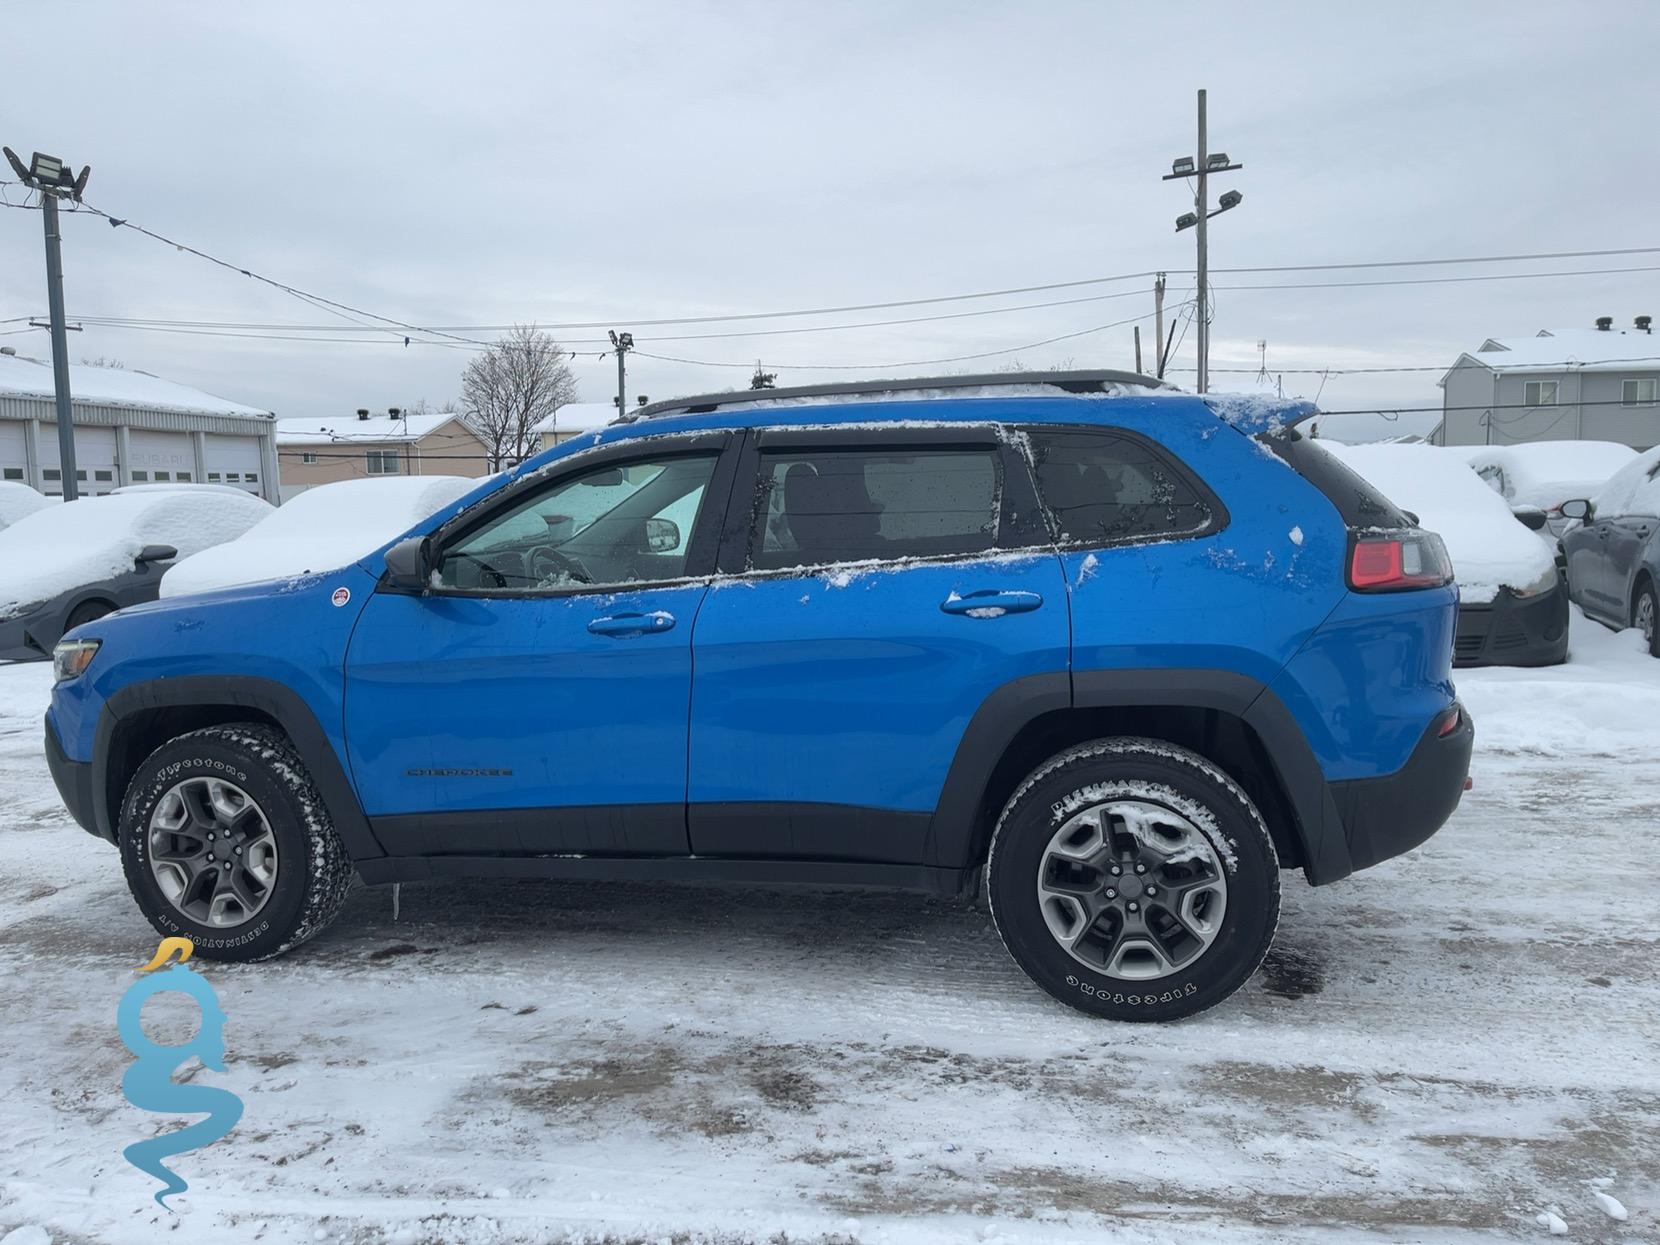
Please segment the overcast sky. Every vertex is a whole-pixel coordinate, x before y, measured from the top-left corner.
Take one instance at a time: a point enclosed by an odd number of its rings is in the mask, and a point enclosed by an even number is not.
[[[92,165],[88,202],[243,266],[350,305],[424,326],[597,321],[633,329],[642,352],[738,365],[719,368],[633,357],[629,390],[656,398],[742,385],[758,357],[786,383],[1006,366],[1131,367],[1129,324],[981,360],[862,372],[811,367],[928,361],[1013,347],[1152,312],[1147,280],[879,313],[651,330],[642,320],[901,300],[1169,269],[1172,304],[1189,295],[1194,238],[1172,231],[1188,190],[1159,176],[1194,147],[1194,89],[1209,88],[1211,143],[1246,165],[1214,187],[1241,189],[1245,203],[1212,225],[1214,268],[1660,246],[1660,163],[1653,148],[1660,5],[1307,4],[907,3],[439,4],[47,4],[9,9],[2,142]],[[1254,366],[1263,339],[1270,369],[1446,363],[1485,337],[1660,312],[1658,272],[1373,288],[1245,290],[1240,285],[1660,265],[1656,255],[1411,271],[1216,276],[1213,366]],[[104,356],[291,417],[455,398],[468,351],[429,344],[259,340],[89,327],[70,338],[74,357]],[[288,296],[84,213],[64,222],[68,314],[296,326],[346,323]],[[45,311],[39,214],[0,210],[0,319]],[[1319,397],[1326,408],[1437,403],[1434,373],[1329,379]],[[884,328],[690,340],[664,338],[956,312],[1110,293],[1102,301]],[[600,329],[562,329],[589,401],[615,393]],[[47,355],[46,333],[0,337],[26,354]],[[1287,390],[1314,394],[1320,378],[1287,377]],[[1175,363],[1191,367],[1195,334],[1187,332]]]

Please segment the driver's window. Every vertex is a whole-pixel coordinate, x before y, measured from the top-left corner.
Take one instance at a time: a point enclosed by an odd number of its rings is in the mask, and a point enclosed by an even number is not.
[[[688,547],[717,457],[714,453],[657,457],[595,467],[561,479],[443,549],[437,573],[438,587],[475,592],[559,591],[590,586],[609,587],[682,578],[685,572]]]

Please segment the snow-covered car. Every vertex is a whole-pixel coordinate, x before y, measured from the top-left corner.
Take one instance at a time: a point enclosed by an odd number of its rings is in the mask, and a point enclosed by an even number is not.
[[[0,531],[5,529],[30,514],[56,504],[54,500],[46,497],[26,484],[14,481],[0,481]]]
[[[171,597],[343,567],[376,551],[434,512],[481,484],[480,480],[451,476],[394,476],[351,480],[315,486],[295,496],[236,539],[179,560],[163,577],[160,596]]]
[[[1660,448],[1649,449],[1614,475],[1590,499],[1573,499],[1563,503],[1563,514],[1581,523],[1564,534],[1562,542],[1567,562],[1570,593],[1587,614],[1617,629],[1632,625],[1642,631],[1651,655],[1660,656]]]
[[[1543,441],[1513,445],[1448,446],[1445,451],[1466,461],[1475,472],[1514,507],[1535,507],[1545,512],[1551,533],[1558,538],[1573,522],[1561,514],[1560,505],[1568,499],[1589,497],[1636,456],[1636,451],[1622,443],[1602,441]]]
[[[1550,546],[1514,515],[1509,504],[1460,459],[1439,447],[1417,444],[1346,445],[1324,439],[1318,442],[1400,507],[1415,514],[1422,526],[1442,536],[1461,592],[1454,653],[1456,665],[1540,666],[1559,663],[1566,659],[1568,636],[1568,595]]]
[[[163,573],[177,556],[190,555],[241,535],[273,511],[271,505],[249,494],[230,495],[217,489],[184,488],[94,497],[40,508],[0,531],[0,659],[45,660],[63,634],[125,606],[156,599]]]

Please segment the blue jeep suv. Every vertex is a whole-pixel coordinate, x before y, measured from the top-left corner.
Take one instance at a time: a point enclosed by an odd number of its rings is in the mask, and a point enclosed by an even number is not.
[[[461,876],[690,880],[909,889],[942,897],[984,892],[1007,949],[1037,984],[1068,1005],[1113,1018],[1163,1021],[1226,999],[1262,962],[1277,922],[1281,868],[1323,885],[1416,846],[1443,824],[1464,790],[1473,734],[1450,680],[1457,593],[1442,544],[1293,427],[1309,407],[1185,395],[1130,373],[1063,372],[727,394],[663,404],[530,459],[356,564],[332,571],[130,608],[73,631],[60,645],[45,747],[60,793],[79,824],[119,847],[129,886],[149,921],[215,959],[258,960],[308,939],[335,916],[354,877],[372,884]]]

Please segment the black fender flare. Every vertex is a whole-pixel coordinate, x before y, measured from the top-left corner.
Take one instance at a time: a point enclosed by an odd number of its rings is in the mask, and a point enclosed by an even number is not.
[[[1057,710],[1146,706],[1213,709],[1238,717],[1260,738],[1292,810],[1290,830],[1301,848],[1304,871],[1310,883],[1317,885],[1339,880],[1354,870],[1334,795],[1300,727],[1285,704],[1263,683],[1235,671],[1199,668],[1098,670],[1028,676],[1001,686],[982,703],[968,725],[951,766],[929,830],[926,864],[960,868],[972,866],[979,814],[993,770],[1011,743],[1037,718]]]
[[[130,684],[105,700],[96,726],[93,753],[93,815],[98,834],[114,842],[117,810],[110,807],[109,774],[112,747],[121,722],[137,713],[160,708],[238,708],[255,710],[274,720],[289,737],[325,802],[335,828],[354,861],[385,855],[373,834],[344,767],[308,703],[293,689],[272,679],[253,676],[195,675],[165,678]]]

